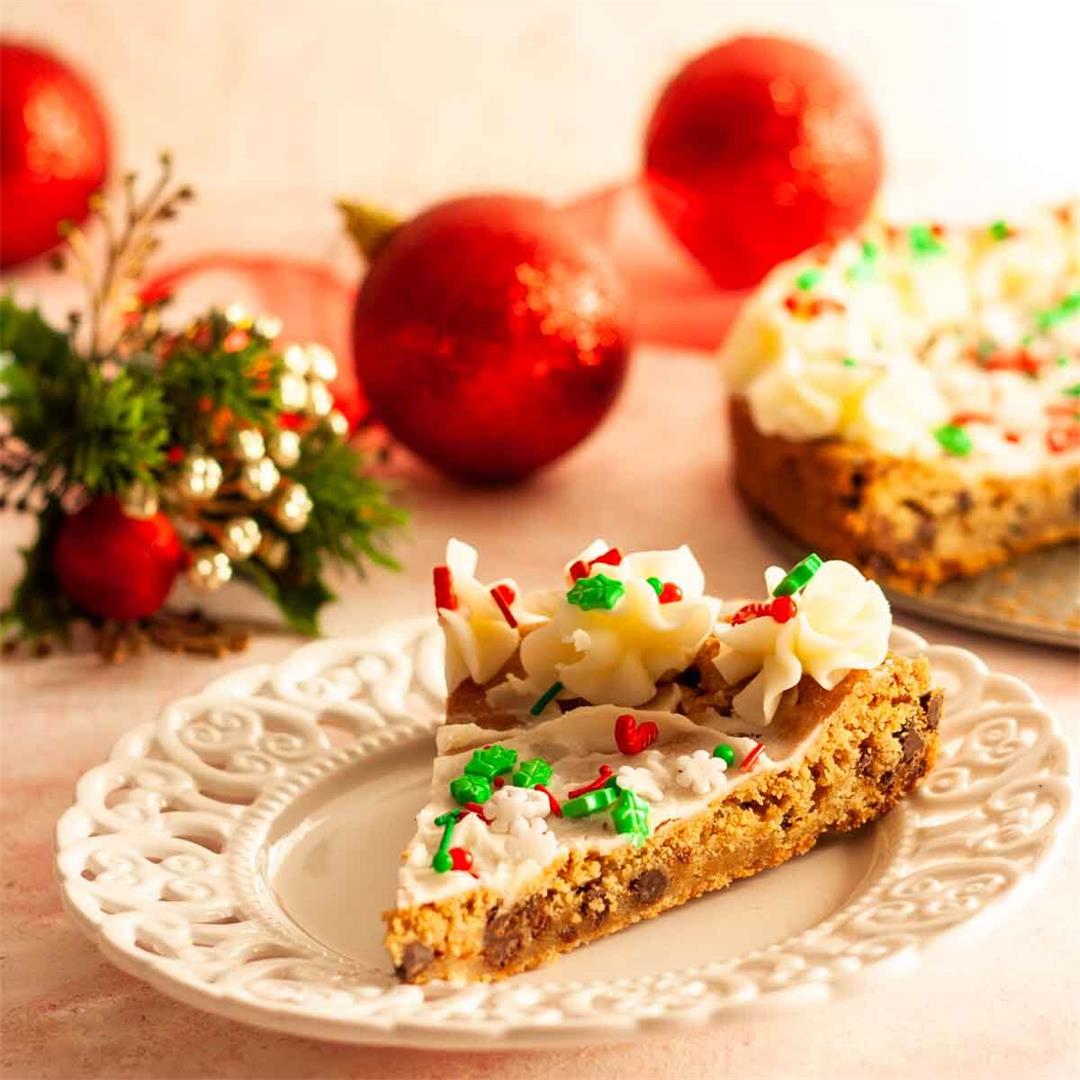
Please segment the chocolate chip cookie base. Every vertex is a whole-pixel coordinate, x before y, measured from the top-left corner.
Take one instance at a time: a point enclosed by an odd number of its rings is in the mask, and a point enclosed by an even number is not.
[[[1024,476],[970,476],[946,464],[893,457],[838,440],[792,441],[758,432],[744,398],[731,400],[730,419],[736,483],[747,502],[819,554],[855,563],[865,574],[907,591],[925,591],[948,579],[976,574],[1027,552],[1080,538],[1080,467],[1062,467]]]
[[[804,730],[820,724],[818,740],[798,764],[751,779],[698,815],[657,825],[647,842],[638,849],[628,845],[604,856],[575,852],[509,906],[483,888],[450,900],[387,913],[387,946],[400,979],[418,984],[434,979],[493,981],[546,964],[561,954],[807,852],[827,832],[853,830],[882,816],[911,790],[934,764],[942,692],[931,687],[927,663],[894,657],[872,672],[853,672],[830,692],[807,678],[802,681],[793,723]]]

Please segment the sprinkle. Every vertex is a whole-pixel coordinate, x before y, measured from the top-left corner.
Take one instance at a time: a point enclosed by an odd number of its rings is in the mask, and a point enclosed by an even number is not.
[[[626,590],[622,582],[600,573],[594,576],[577,580],[567,594],[567,601],[579,607],[584,611],[597,610],[611,610]]]
[[[1021,435],[1014,431],[1006,431],[1003,433],[1003,437],[1008,443],[1017,444],[1021,442]]]
[[[553,774],[553,767],[543,757],[537,757],[523,762],[513,774],[512,780],[514,785],[519,787],[532,788],[549,782]]]
[[[439,873],[444,873],[452,869],[454,860],[449,851],[454,829],[462,811],[452,810],[435,818],[434,824],[444,829],[437,851],[432,860],[432,869]]]
[[[456,597],[453,590],[451,573],[448,567],[444,566],[436,566],[433,570],[433,580],[435,596],[435,605],[437,610],[456,610],[458,605]]]
[[[1039,374],[1040,366],[1038,360],[1022,350],[1012,354],[1006,354],[990,357],[985,360],[983,366],[985,371],[1017,371],[1033,377]]]
[[[1008,239],[1012,234],[1012,230],[1004,220],[998,220],[991,224],[988,231],[990,235],[994,240],[999,242]]]
[[[848,279],[854,281],[868,281],[874,276],[875,266],[879,253],[877,245],[866,240],[861,246],[861,252],[858,261],[847,270]]]
[[[767,603],[752,603],[744,606],[736,611],[731,618],[731,626],[737,626],[752,620],[771,614],[771,604]]]
[[[1039,331],[1044,332],[1071,317],[1080,313],[1080,290],[1067,295],[1061,303],[1047,310],[1037,313],[1036,318],[1036,324]]]
[[[616,718],[614,733],[615,742],[620,752],[626,755],[632,756],[642,752],[655,742],[659,735],[659,729],[655,722],[649,721],[639,725],[632,714],[622,714]]]
[[[735,751],[730,745],[722,743],[713,748],[712,756],[722,759],[729,767],[734,764],[735,756]]]
[[[977,354],[980,359],[985,359],[995,352],[997,345],[993,340],[986,339],[980,342],[977,348]]]
[[[564,689],[564,685],[560,681],[556,681],[549,687],[533,705],[530,709],[530,715],[535,717],[540,715],[552,700]]]
[[[940,445],[948,454],[961,457],[969,455],[972,451],[973,445],[971,438],[965,428],[954,424],[946,424],[934,430],[933,434]]]
[[[988,414],[975,412],[961,412],[954,415],[950,420],[950,424],[955,425],[963,425],[971,423],[979,423],[990,424],[994,422],[993,417]]]
[[[798,289],[804,291],[808,291],[814,288],[819,282],[823,276],[822,271],[818,268],[810,268],[801,272],[795,279],[795,283]]]
[[[743,759],[740,765],[740,771],[744,772],[749,771],[758,757],[764,749],[764,745],[758,742]]]
[[[1061,453],[1080,446],[1080,425],[1073,425],[1066,427],[1058,427],[1050,428],[1046,434],[1046,443],[1049,450],[1054,453]]]
[[[473,856],[467,849],[460,847],[449,848],[449,855],[451,859],[452,870],[470,872],[473,864]]]
[[[468,803],[483,803],[492,797],[492,784],[489,778],[473,774],[467,774],[455,778],[449,785],[450,794],[459,804],[464,805]]]
[[[792,568],[772,591],[772,597],[788,596],[805,587],[822,566],[822,559],[815,553],[810,553]]]
[[[621,796],[614,790],[604,786],[562,803],[563,816],[571,818],[580,818],[607,808],[613,804]]]
[[[1061,392],[1065,395],[1075,397],[1080,397],[1080,383],[1076,383],[1066,388]]]
[[[581,560],[577,560],[570,566],[569,573],[572,581],[577,581],[588,576],[589,568],[587,564]]]
[[[537,784],[534,789],[545,795],[548,799],[550,811],[557,817],[563,817],[563,810],[553,793],[543,784]]]
[[[946,249],[938,238],[933,227],[925,225],[916,225],[911,227],[908,234],[911,250],[914,255],[922,257],[942,254]]]
[[[1058,367],[1064,367],[1068,366],[1069,362],[1069,357],[1066,355],[1061,355],[1057,357],[1055,362]]]
[[[1056,402],[1046,406],[1045,410],[1048,415],[1059,417],[1066,417],[1071,419],[1080,420],[1080,413],[1077,402]]]
[[[790,620],[797,612],[797,606],[792,596],[788,595],[776,596],[772,601],[748,604],[736,611],[731,620],[731,625],[736,626],[761,617],[770,617],[779,623],[784,623]]]
[[[669,582],[664,584],[662,589],[659,594],[659,603],[666,604],[682,601],[683,595],[681,588],[673,582]]]
[[[617,802],[611,807],[611,817],[618,833],[630,835],[634,846],[640,846],[648,836],[649,832],[648,822],[650,809],[648,803],[635,792],[627,789],[620,789]],[[602,789],[611,792],[612,788]]]
[[[612,548],[590,561],[590,569],[598,563],[608,565],[617,566],[621,564],[623,557],[619,548]]]
[[[663,584],[659,578],[654,576],[646,578],[647,583],[649,584],[657,595],[659,597],[663,589]]]
[[[464,811],[471,813],[477,816],[489,827],[492,823],[492,819],[486,816],[481,805],[478,803],[470,801],[463,804]]]
[[[613,774],[611,767],[606,764],[600,764],[598,777],[589,783],[580,787],[573,789],[568,792],[568,798],[573,799],[604,786],[609,779]]]
[[[782,624],[787,622],[794,617],[797,612],[797,606],[793,597],[789,595],[783,595],[774,598],[770,606],[769,614],[776,622]]]
[[[464,770],[466,776],[473,776],[491,780],[495,777],[511,771],[516,763],[518,755],[516,750],[493,745],[474,751]]]
[[[844,357],[841,361],[842,366],[849,368],[855,368],[858,362],[855,358],[851,357]]]
[[[490,593],[509,626],[513,629],[518,628],[518,622],[512,612],[510,605],[513,600],[513,595],[511,590],[505,585],[498,585],[490,588]],[[504,590],[511,593],[510,598],[506,596]]]

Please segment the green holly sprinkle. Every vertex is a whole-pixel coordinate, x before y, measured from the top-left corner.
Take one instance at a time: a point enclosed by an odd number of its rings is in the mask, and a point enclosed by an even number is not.
[[[1009,238],[1011,231],[1005,220],[997,220],[989,226],[989,232],[991,237],[996,241],[1000,242]]]
[[[844,357],[841,361],[842,366],[846,368],[853,368],[857,367],[858,363],[856,359],[852,357]]]
[[[466,775],[480,777],[490,780],[511,770],[517,761],[517,751],[496,745],[492,745],[473,752],[472,756],[464,771]]]
[[[808,268],[797,275],[795,282],[797,288],[803,291],[808,291],[812,289],[819,283],[823,276],[822,271],[818,268]]]
[[[462,775],[450,782],[450,793],[456,802],[462,805],[469,802],[483,803],[491,798],[493,790],[491,781],[486,777],[474,775]]]
[[[860,256],[857,262],[850,267],[847,272],[848,279],[854,281],[868,281],[874,276],[879,249],[874,243],[866,241],[861,244]]]
[[[622,582],[608,577],[601,573],[591,577],[579,579],[567,593],[568,602],[579,607],[584,611],[599,609],[611,610],[624,593],[625,588]]]
[[[1056,358],[1056,365],[1059,367],[1064,367],[1068,366],[1069,362],[1069,357],[1066,355],[1061,355]]]
[[[736,755],[734,750],[730,745],[721,743],[717,745],[712,752],[712,756],[723,760],[730,767],[734,765]]]
[[[994,353],[997,347],[995,342],[987,339],[980,342],[977,348],[977,354],[980,359],[985,359]]]
[[[610,812],[618,833],[630,835],[634,846],[640,846],[649,835],[649,804],[632,790],[622,789]]]
[[[772,591],[772,597],[790,596],[804,588],[823,565],[822,559],[815,553],[810,553],[790,570]]]
[[[537,757],[523,762],[513,774],[512,781],[515,786],[529,788],[534,788],[540,785],[545,785],[549,783],[553,774],[553,768],[545,759]]]
[[[662,593],[663,588],[663,584],[659,578],[653,576],[646,579],[647,582],[658,596]]]
[[[935,235],[931,227],[927,225],[915,225],[910,228],[908,236],[912,254],[922,257],[938,255],[945,252],[945,247]]]
[[[605,786],[564,802],[561,807],[564,817],[573,818],[580,818],[607,808],[613,804],[620,797],[618,792]]]
[[[1062,393],[1068,396],[1080,397],[1080,383],[1077,383],[1064,389]]]
[[[970,435],[963,426],[952,424],[946,424],[936,429],[933,433],[941,447],[950,455],[963,457],[969,455],[973,449],[973,445]]]
[[[1080,313],[1080,291],[1069,294],[1056,306],[1036,314],[1036,324],[1039,331],[1046,332],[1067,319]]]

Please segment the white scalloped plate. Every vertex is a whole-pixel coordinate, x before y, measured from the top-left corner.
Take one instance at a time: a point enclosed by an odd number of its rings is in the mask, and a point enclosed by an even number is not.
[[[1034,880],[1060,845],[1072,816],[1077,784],[1068,746],[1028,686],[955,647],[930,646],[909,631],[894,629],[893,646],[903,653],[927,652],[946,698],[939,763],[919,792],[877,824],[847,838],[827,840],[805,856],[572,954],[544,970],[491,985],[399,986],[381,946],[380,910],[392,904],[397,859],[428,789],[433,731],[442,706],[441,640],[432,619],[395,624],[367,640],[311,643],[278,665],[244,669],[165,709],[160,718],[121,739],[109,759],[79,780],[76,802],[57,824],[57,865],[65,902],[81,926],[117,965],[188,1004],[264,1027],[326,1039],[431,1047],[547,1045],[624,1037],[719,1020],[733,1011],[789,1006],[859,989],[879,974],[910,969],[942,936],[986,921]]]

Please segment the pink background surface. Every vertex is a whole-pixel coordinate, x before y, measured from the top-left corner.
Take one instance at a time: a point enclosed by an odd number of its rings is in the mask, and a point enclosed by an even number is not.
[[[230,668],[281,657],[298,641],[266,632],[244,656],[213,662],[151,654],[111,668],[84,654],[8,662],[2,665],[4,814],[2,819],[3,1071],[5,1076],[274,1077],[471,1077],[487,1071],[507,1079],[575,1076],[926,1077],[1070,1077],[1078,1074],[1080,983],[1080,861],[1075,840],[1024,903],[978,934],[947,942],[915,971],[835,1003],[748,1022],[737,1017],[667,1042],[645,1041],[578,1051],[484,1055],[338,1047],[256,1031],[181,1006],[111,967],[64,916],[51,868],[51,832],[81,772],[104,759],[118,735]],[[325,631],[336,636],[361,632],[430,607],[430,572],[451,532],[479,545],[486,565],[512,570],[522,583],[539,582],[545,570],[598,534],[629,548],[689,542],[700,556],[713,591],[730,596],[754,588],[772,553],[744,515],[729,481],[718,372],[698,354],[643,350],[616,416],[580,450],[534,482],[498,495],[455,488],[404,458],[395,464],[415,518],[402,575],[378,574],[367,584],[340,582],[343,601],[328,610]],[[1080,736],[1080,688],[1075,655],[904,620],[924,635],[976,649],[992,667],[1027,679],[1060,716],[1074,744]],[[6,591],[15,576],[14,547],[28,531],[9,516],[1,519],[0,586]],[[238,588],[215,598],[224,610],[260,613],[259,605]]]

